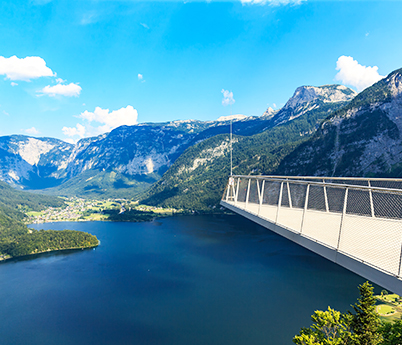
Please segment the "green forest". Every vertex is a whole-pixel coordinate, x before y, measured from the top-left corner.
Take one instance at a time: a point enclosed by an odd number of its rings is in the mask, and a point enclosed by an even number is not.
[[[98,241],[96,237],[90,234],[84,232],[69,230],[58,231],[50,230],[36,230],[30,229],[23,223],[26,216],[24,212],[31,211],[39,211],[49,207],[59,207],[64,204],[63,200],[59,198],[33,194],[15,190],[4,183],[0,181],[0,260],[44,252],[67,249],[84,248],[93,247],[98,245]]]

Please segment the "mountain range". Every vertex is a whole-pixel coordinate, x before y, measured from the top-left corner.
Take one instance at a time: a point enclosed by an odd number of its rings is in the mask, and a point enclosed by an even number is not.
[[[224,119],[220,121],[203,121],[192,120],[163,123],[148,123],[131,126],[122,126],[100,136],[82,139],[75,146],[57,139],[49,138],[40,138],[18,135],[0,137],[0,179],[15,187],[25,189],[39,189],[51,194],[66,195],[80,195],[87,196],[111,194],[123,196],[138,194],[158,180],[163,174],[188,147],[214,136],[229,131],[230,119]],[[273,125],[268,115],[260,117],[247,117],[233,120],[237,123],[233,133],[246,136],[260,132]]]
[[[122,126],[100,136],[82,139],[75,146],[54,138],[39,138],[17,135],[0,137],[0,179],[18,188],[36,190],[52,195],[100,197],[124,197],[137,198],[148,204],[190,209],[207,210],[216,207],[230,171],[230,146],[229,139],[230,117],[223,117],[215,121],[202,121],[192,120],[161,123],[145,123],[132,126]],[[354,176],[398,176],[402,170],[400,136],[402,128],[402,69],[393,72],[382,80],[358,94],[354,91],[342,85],[304,86],[297,88],[293,95],[278,112],[269,108],[261,117],[233,116],[233,174],[264,174]]]

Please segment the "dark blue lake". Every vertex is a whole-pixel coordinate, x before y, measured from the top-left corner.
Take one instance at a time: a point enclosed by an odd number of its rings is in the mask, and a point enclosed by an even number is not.
[[[310,326],[310,316],[316,309],[327,309],[328,305],[342,311],[349,310],[358,297],[358,286],[364,279],[239,216],[181,216],[161,219],[147,223],[126,223],[94,222],[38,224],[31,227],[38,229],[72,229],[86,231],[96,235],[102,244],[96,249],[46,255],[0,263],[0,345],[35,345],[93,344],[204,345],[271,345],[292,344],[292,339],[302,326]]]

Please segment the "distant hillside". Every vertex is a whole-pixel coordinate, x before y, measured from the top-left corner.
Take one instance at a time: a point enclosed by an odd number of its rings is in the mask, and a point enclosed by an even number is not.
[[[261,133],[250,136],[234,136],[233,153],[234,174],[267,174],[271,172],[280,164],[281,160],[297,146],[309,138],[328,115],[343,106],[354,97],[355,93],[350,89],[337,85],[330,85],[317,88],[309,86],[298,88],[294,95],[282,109],[268,118],[266,122],[266,130]],[[155,185],[150,190],[141,201],[146,204],[170,207],[210,211],[218,205],[230,171],[229,135],[225,134],[212,137],[187,149]]]
[[[274,171],[278,174],[297,175],[349,176],[383,176],[402,177],[402,145],[401,141],[402,125],[402,68],[391,73],[385,78],[363,91],[346,106],[333,113],[326,119],[312,138],[303,144],[282,161],[279,167]]]

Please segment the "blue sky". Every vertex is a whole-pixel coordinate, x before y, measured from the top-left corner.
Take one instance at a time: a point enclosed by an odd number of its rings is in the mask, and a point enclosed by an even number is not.
[[[289,0],[213,1],[187,1],[73,0],[0,1],[0,135],[20,134],[55,137],[70,141],[107,131],[121,124],[192,119],[213,120],[230,113],[230,107],[222,104],[224,90],[233,92],[234,102],[232,108],[233,114],[260,115],[269,107],[280,108],[299,86],[342,83],[359,91],[379,78],[402,66],[401,24],[402,1],[337,1],[315,0],[293,1]]]

